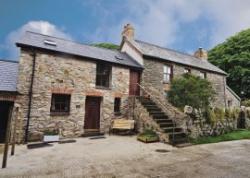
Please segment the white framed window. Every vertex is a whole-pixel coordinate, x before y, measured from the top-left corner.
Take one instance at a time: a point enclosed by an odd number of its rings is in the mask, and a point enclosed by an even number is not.
[[[189,68],[184,68],[184,73],[186,74],[187,73],[191,73],[191,69]]]
[[[206,79],[206,72],[200,71],[199,75],[202,79]]]
[[[163,68],[163,82],[166,83],[170,83],[171,80],[173,75],[172,72],[172,66],[168,65],[164,65]]]

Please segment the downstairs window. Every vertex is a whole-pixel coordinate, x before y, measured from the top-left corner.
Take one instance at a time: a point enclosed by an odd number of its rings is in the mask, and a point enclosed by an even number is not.
[[[70,101],[71,95],[67,94],[52,94],[51,105],[50,111],[52,115],[68,115],[70,112]]]

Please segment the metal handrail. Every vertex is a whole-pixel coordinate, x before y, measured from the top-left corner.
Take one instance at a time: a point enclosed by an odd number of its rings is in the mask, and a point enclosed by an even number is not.
[[[158,100],[160,99],[158,99],[151,94],[150,92],[145,89],[145,87],[144,87],[138,83],[137,84],[138,86],[151,97],[151,95],[154,99],[155,100],[156,100],[158,104],[160,104],[163,108],[167,110],[166,106],[165,105],[161,103],[162,102]],[[172,137],[172,143],[174,146],[175,142],[174,144],[175,137],[174,139],[175,135],[174,137],[175,134],[174,133],[176,126],[176,124],[174,120],[172,120],[173,122]],[[176,111],[174,110],[173,109],[174,113],[174,118],[176,118]]]

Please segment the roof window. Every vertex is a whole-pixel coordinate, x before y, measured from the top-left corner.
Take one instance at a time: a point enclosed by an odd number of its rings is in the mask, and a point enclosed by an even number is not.
[[[57,46],[56,42],[51,40],[44,40],[44,44],[47,45],[53,46]]]
[[[118,60],[122,60],[124,59],[118,56],[116,56],[114,57]]]

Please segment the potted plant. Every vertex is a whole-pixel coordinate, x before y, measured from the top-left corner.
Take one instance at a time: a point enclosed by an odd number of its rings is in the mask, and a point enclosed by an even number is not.
[[[59,140],[59,131],[55,129],[51,130],[48,129],[44,131],[44,136],[43,141],[46,142],[58,142]]]

